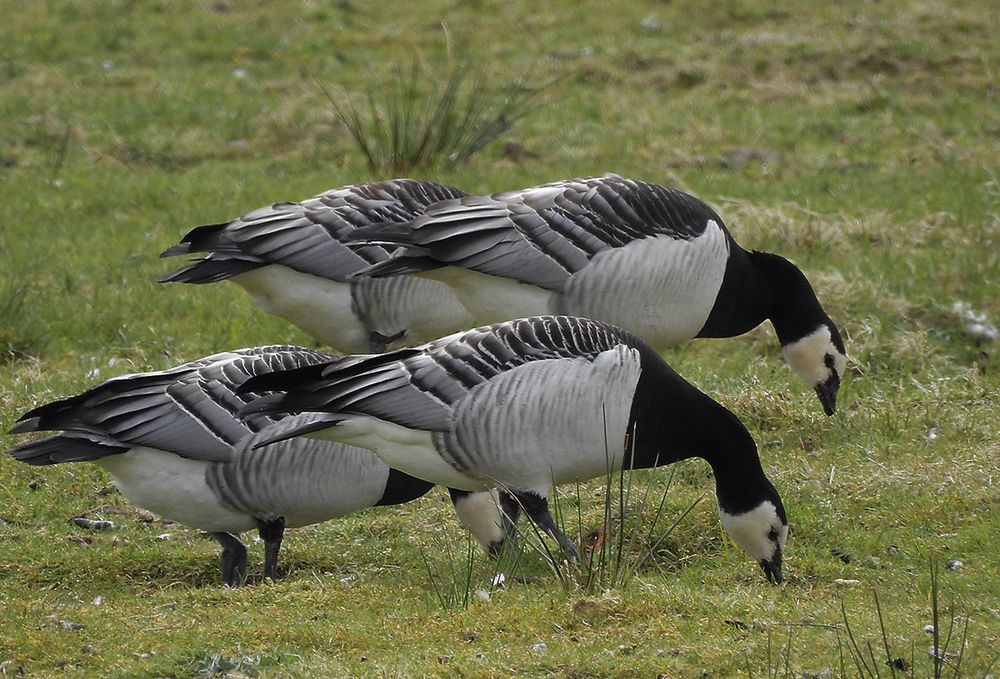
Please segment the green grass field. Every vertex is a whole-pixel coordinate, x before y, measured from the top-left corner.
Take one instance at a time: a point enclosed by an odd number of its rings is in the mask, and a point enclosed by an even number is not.
[[[560,80],[545,105],[469,160],[413,173],[482,193],[609,171],[684,188],[715,206],[743,246],[779,252],[801,265],[844,334],[851,360],[835,417],[825,418],[813,395],[785,368],[769,325],[737,339],[689,344],[665,356],[678,371],[741,416],[760,446],[765,468],[781,491],[792,523],[782,587],[767,586],[757,567],[725,539],[712,505],[710,468],[698,460],[679,464],[660,524],[641,531],[660,533],[702,493],[709,492],[631,580],[608,588],[563,585],[536,555],[489,600],[446,606],[434,595],[431,572],[458,586],[468,544],[442,491],[397,509],[373,510],[288,535],[282,554],[288,577],[232,590],[218,585],[216,543],[128,506],[101,471],[86,464],[36,469],[0,458],[0,672],[33,676],[511,676],[868,676],[852,660],[842,606],[863,654],[869,642],[880,676],[932,676],[930,561],[938,562],[942,616],[952,607],[968,630],[960,675],[982,677],[1000,647],[1000,368],[996,343],[975,343],[951,307],[958,300],[1000,323],[1000,105],[998,18],[992,2],[888,1],[840,4],[733,1],[534,2],[322,2],[0,1],[0,426],[5,432],[26,409],[120,373],[165,367],[230,347],[310,340],[276,318],[261,316],[235,286],[159,286],[154,280],[172,266],[155,256],[195,225],[223,221],[270,202],[305,198],[328,188],[373,178],[320,86],[365,96],[376,74],[416,61],[431,73],[466,60],[498,82]],[[589,531],[601,521],[603,483],[561,492],[568,526]],[[476,553],[471,588],[488,590],[493,564]],[[81,514],[115,521],[114,531],[88,532],[69,521]],[[661,493],[669,471],[637,474],[634,483]],[[886,666],[875,592],[892,658],[904,658],[907,671]],[[2,450],[24,439],[0,435]]]

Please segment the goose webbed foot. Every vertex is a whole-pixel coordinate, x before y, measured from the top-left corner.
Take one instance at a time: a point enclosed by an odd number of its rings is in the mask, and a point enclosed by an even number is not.
[[[278,555],[283,537],[285,522],[284,516],[269,520],[256,519],[259,536],[264,543],[264,567],[263,571],[264,577],[274,581],[278,579],[277,570]]]
[[[247,558],[247,549],[245,545],[236,535],[226,532],[214,532],[210,535],[222,545],[221,560],[221,570],[222,580],[225,585],[232,587],[240,586],[245,582],[248,573]]]

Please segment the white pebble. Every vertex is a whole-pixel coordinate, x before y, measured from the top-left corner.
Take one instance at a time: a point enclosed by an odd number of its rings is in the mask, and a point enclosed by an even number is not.
[[[92,605],[99,606],[103,604],[105,600],[104,596],[98,595],[91,601]]]
[[[548,649],[547,650],[547,646],[544,642],[540,642],[532,645],[532,652],[538,655],[542,655],[546,653]]]
[[[965,566],[962,561],[955,559],[956,560],[951,560],[946,563],[946,570],[956,570],[960,569]]]
[[[937,440],[938,436],[938,429],[935,427],[929,429],[927,435],[927,440],[932,441]]]
[[[848,586],[860,584],[860,580],[854,579],[848,579],[838,578],[833,580],[834,584]]]
[[[480,600],[484,602],[491,602],[491,595],[487,590],[483,589],[478,589],[475,593]]]
[[[923,631],[928,634],[933,634],[935,630],[934,626],[930,624],[928,624],[923,627]]]

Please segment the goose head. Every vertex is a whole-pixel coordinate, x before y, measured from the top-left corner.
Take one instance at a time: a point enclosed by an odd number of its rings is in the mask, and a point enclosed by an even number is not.
[[[729,512],[720,505],[719,514],[728,536],[754,558],[760,566],[769,582],[779,585],[782,581],[782,556],[788,533],[788,526],[783,506],[772,486],[773,496],[763,500],[749,510]]]
[[[840,335],[835,325],[831,322],[824,322],[814,330],[799,339],[783,344],[782,353],[787,364],[803,381],[812,386],[818,397],[826,414],[830,416],[835,412],[837,395],[842,377],[846,368],[846,355]]]

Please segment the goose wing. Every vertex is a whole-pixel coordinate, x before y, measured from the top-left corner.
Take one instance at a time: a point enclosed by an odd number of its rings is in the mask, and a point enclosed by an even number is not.
[[[241,421],[235,414],[249,396],[236,396],[235,389],[250,377],[277,369],[284,370],[331,359],[330,355],[298,347],[277,346],[244,349],[213,355],[167,370],[126,375],[108,380],[78,395],[43,405],[25,414],[10,433],[62,430],[60,435],[11,449],[11,456],[38,464],[93,459],[127,451],[136,445],[170,451],[190,459],[223,461],[231,458],[235,444],[253,432],[273,423],[274,418],[263,417]]]
[[[255,210],[227,223],[202,226],[191,231],[176,245],[163,252],[162,257],[208,252],[206,257],[162,277],[161,282],[207,283],[219,281],[261,266],[277,264],[324,278],[342,281],[364,267],[387,258],[390,249],[378,244],[348,247],[343,242],[357,229],[363,227],[378,230],[378,226],[410,221],[421,214],[429,204],[466,195],[459,190],[430,180],[395,179],[337,188],[300,202],[277,203]]]
[[[639,340],[625,331],[606,324],[586,319],[561,316],[545,316],[515,320],[462,332],[413,349],[405,349],[380,355],[352,357],[287,372],[276,372],[246,381],[243,390],[280,392],[253,401],[241,411],[244,416],[304,411],[374,416],[406,427],[433,431],[448,431],[454,409],[473,388],[510,369],[535,360],[582,357],[592,360],[605,351],[621,344],[638,346]]]
[[[569,277],[584,267],[597,253],[651,236],[664,235],[679,239],[692,239],[703,233],[710,219],[722,224],[716,212],[694,197],[664,186],[610,175],[565,180],[523,190],[484,196],[463,197],[436,204],[415,220],[409,230],[407,248],[385,261],[373,265],[363,271],[366,276],[393,275],[407,272],[408,257],[414,271],[425,270],[428,256],[437,262],[513,279],[551,290],[561,290]],[[398,228],[392,232],[398,241]]]

